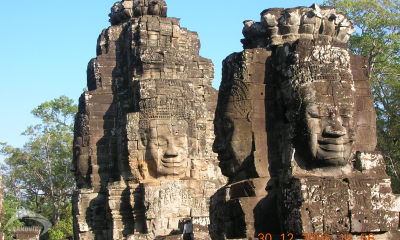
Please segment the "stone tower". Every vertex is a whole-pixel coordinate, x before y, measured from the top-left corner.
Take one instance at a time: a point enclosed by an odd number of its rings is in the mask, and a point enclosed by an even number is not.
[[[161,0],[125,0],[114,4],[109,15],[111,26],[101,32],[97,42],[97,57],[89,62],[87,70],[87,81],[88,91],[83,93],[79,101],[79,113],[75,116],[74,159],[71,169],[75,174],[78,189],[73,196],[74,233],[75,239],[153,239],[160,236],[173,235],[209,239],[207,226],[209,222],[209,199],[226,181],[219,169],[216,157],[211,148],[214,139],[213,122],[217,96],[217,91],[211,87],[214,67],[211,60],[199,56],[200,42],[197,34],[179,26],[179,19],[167,17],[167,4]]]
[[[277,237],[282,240],[281,234],[292,234],[296,238],[315,235],[328,236],[332,239],[340,239],[348,233],[355,235],[373,236],[377,239],[399,239],[399,214],[398,197],[393,194],[390,185],[390,177],[385,173],[386,166],[380,153],[376,151],[376,116],[369,82],[367,60],[360,56],[353,55],[348,51],[347,42],[354,29],[347,17],[330,7],[320,7],[316,4],[310,7],[300,7],[288,9],[267,9],[261,12],[261,22],[245,21],[243,31],[243,52],[229,55],[223,62],[223,77],[220,88],[215,123],[216,138],[212,149],[219,155],[222,173],[229,178],[229,184],[220,189],[211,199],[211,217],[210,233],[213,239],[262,238]]]

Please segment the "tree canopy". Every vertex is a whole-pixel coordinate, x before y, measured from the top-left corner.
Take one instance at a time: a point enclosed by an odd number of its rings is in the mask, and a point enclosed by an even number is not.
[[[41,120],[41,124],[33,126],[29,126],[23,134],[29,138],[22,148],[16,148],[4,143],[0,143],[1,148],[0,153],[7,156],[5,160],[6,165],[2,167],[5,196],[14,196],[6,199],[5,205],[15,202],[19,202],[20,207],[40,214],[48,218],[52,223],[54,227],[48,232],[57,239],[72,235],[72,218],[70,198],[75,184],[73,175],[69,170],[72,159],[73,125],[74,123],[73,118],[77,111],[77,106],[72,103],[74,101],[65,96],[41,104],[30,113]]]

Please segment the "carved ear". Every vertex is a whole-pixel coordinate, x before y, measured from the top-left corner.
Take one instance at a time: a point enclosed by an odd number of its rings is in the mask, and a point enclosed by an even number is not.
[[[252,122],[252,110],[250,110],[247,115],[247,120],[250,122]]]

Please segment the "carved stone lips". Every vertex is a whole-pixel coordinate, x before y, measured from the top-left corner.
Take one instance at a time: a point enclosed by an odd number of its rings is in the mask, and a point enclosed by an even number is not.
[[[325,145],[320,145],[320,148],[327,151],[344,152],[346,149],[344,145],[342,144],[338,145],[334,144],[323,144]]]
[[[230,159],[231,159],[231,155],[228,153],[226,152],[222,152],[224,153],[218,153],[218,160],[221,161],[226,161]]]
[[[352,140],[348,138],[319,138],[318,141],[318,143],[324,145],[324,144],[328,144],[341,145],[346,144],[350,142],[352,142]]]
[[[165,158],[167,159],[162,159],[161,161],[163,166],[171,168],[174,167],[181,167],[181,165],[182,159],[178,158]]]
[[[323,150],[333,152],[343,152],[347,150],[348,149],[348,145],[350,142],[351,144],[353,140],[348,138],[341,137],[339,138],[320,138],[318,139],[319,147]]]

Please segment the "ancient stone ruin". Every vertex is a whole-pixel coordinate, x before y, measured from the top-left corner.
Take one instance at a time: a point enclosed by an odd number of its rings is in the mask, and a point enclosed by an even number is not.
[[[170,239],[188,238],[208,239],[209,209],[210,197],[226,183],[226,178],[220,172],[216,155],[212,150],[214,135],[213,122],[217,99],[217,91],[211,87],[214,66],[210,60],[199,56],[200,42],[197,34],[179,26],[179,19],[167,17],[167,4],[161,0],[125,0],[114,4],[111,10],[110,19],[111,26],[101,33],[97,42],[97,57],[89,62],[87,70],[87,82],[88,90],[81,95],[79,102],[79,111],[76,117],[74,135],[74,159],[71,168],[75,175],[78,189],[73,194],[74,239],[154,239],[161,236]]]
[[[354,30],[349,19],[331,7],[310,6],[287,9],[274,8],[261,11],[261,22],[245,21],[243,31],[243,52],[230,54],[223,62],[222,80],[217,100],[217,91],[212,88],[213,66],[211,61],[199,56],[200,41],[197,34],[179,26],[179,19],[167,17],[167,4],[161,0],[125,0],[114,4],[109,15],[111,26],[100,34],[97,44],[97,57],[89,62],[87,73],[88,91],[82,94],[75,123],[74,160],[71,169],[75,175],[78,189],[73,194],[74,239],[282,239],[282,233],[289,239],[317,239],[319,235],[331,239],[346,239],[348,233],[361,237],[362,233],[375,239],[400,239],[399,228],[400,198],[393,194],[382,155],[376,151],[376,115],[369,83],[367,60],[348,51],[347,41]]]
[[[386,167],[381,154],[376,151],[376,118],[368,75],[367,59],[350,54],[346,43],[354,29],[347,17],[330,7],[320,7],[315,3],[312,7],[300,7],[289,9],[268,9],[261,12],[261,22],[245,21],[243,31],[243,52],[230,54],[223,62],[223,72],[214,124],[216,137],[212,149],[217,153],[222,173],[229,178],[229,183],[212,196],[210,210],[210,234],[213,239],[271,239],[282,239],[282,232],[289,240],[291,236],[300,239],[310,236],[328,236],[332,239],[346,239],[346,232],[359,236],[363,233],[375,239],[400,239],[398,197],[393,194],[390,185],[390,178],[385,172]]]

